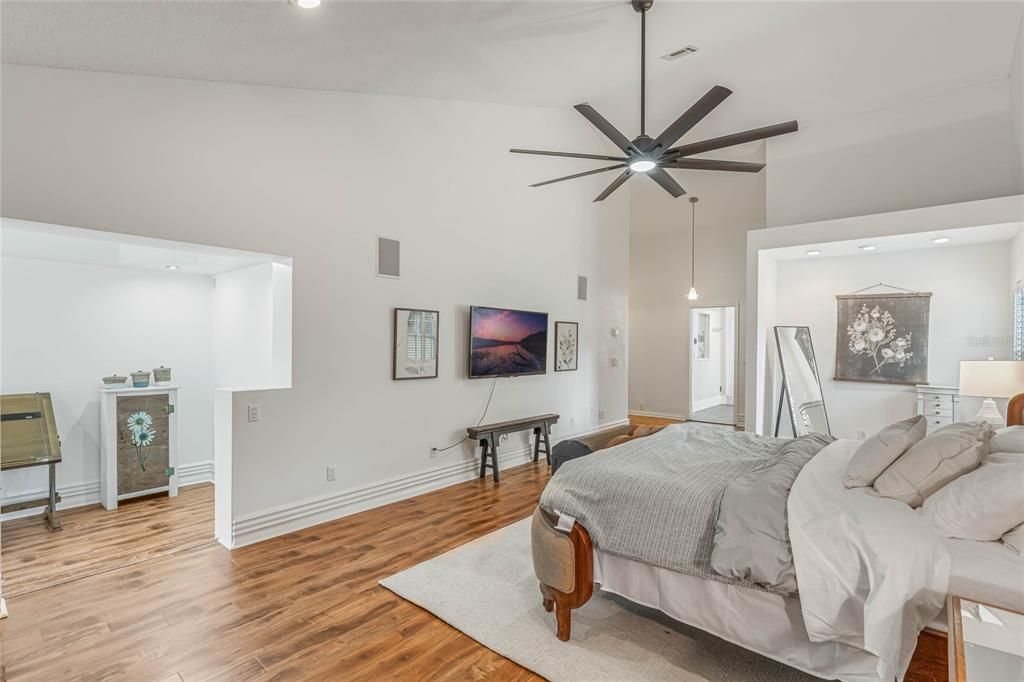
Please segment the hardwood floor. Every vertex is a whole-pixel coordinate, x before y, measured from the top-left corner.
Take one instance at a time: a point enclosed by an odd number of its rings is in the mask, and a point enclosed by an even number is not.
[[[0,623],[4,662],[9,680],[111,679],[116,680],[466,679],[539,679],[427,613],[376,584],[378,580],[530,515],[549,474],[543,461],[506,470],[498,487],[489,480],[476,480],[230,552],[214,542],[191,547],[34,591],[7,597],[11,616]],[[86,533],[72,541],[86,551],[89,541]],[[139,541],[152,532],[142,524]],[[6,561],[7,528],[3,536]]]
[[[203,484],[182,488],[178,497],[170,498],[165,495],[122,502],[117,510],[108,511],[96,505],[58,513],[64,529],[59,532],[48,532],[38,516],[3,522],[2,538],[4,594],[7,599],[36,590],[57,585],[193,547],[213,543],[213,485]]]
[[[644,416],[640,415],[630,414],[629,419],[631,425],[659,426],[678,423],[682,423],[681,420],[677,420],[665,418]]]
[[[94,520],[98,532],[126,563],[98,571],[87,561],[71,562],[78,575],[30,590],[25,588],[46,579],[22,577],[20,594],[5,591],[11,616],[0,622],[0,652],[9,680],[193,680],[462,679],[539,680],[537,676],[475,642],[430,614],[377,585],[379,580],[530,515],[549,476],[543,460],[504,471],[499,486],[487,480],[475,480],[230,552],[211,540],[176,549],[160,544],[168,537],[173,499],[157,498],[118,511],[117,531]],[[66,556],[86,558],[95,538],[86,532],[64,534]],[[3,527],[5,578],[12,558],[32,545],[23,539],[20,550],[9,548],[8,524]],[[51,576],[61,575],[62,553],[43,547]],[[213,493],[210,487],[179,496],[185,507],[201,507],[202,496]],[[908,680],[935,682],[941,678],[909,675]],[[91,510],[83,510],[79,528],[84,529]],[[127,511],[147,521],[131,525]],[[64,514],[65,529],[79,516]],[[194,508],[185,518],[198,519],[204,515]],[[205,514],[213,515],[207,498]]]

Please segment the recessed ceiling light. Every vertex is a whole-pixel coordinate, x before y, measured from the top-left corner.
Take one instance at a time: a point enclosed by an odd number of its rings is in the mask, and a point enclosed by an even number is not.
[[[301,8],[306,9],[311,9],[319,7],[321,3],[321,0],[296,0],[296,4]]]
[[[816,256],[821,254],[822,253],[820,250],[814,249],[813,250],[809,250],[805,253],[810,256]]]
[[[932,239],[932,242],[936,244],[943,244],[951,242],[950,238],[946,237],[940,237]]]
[[[172,265],[168,264],[170,265],[166,265],[163,267],[167,270],[171,270],[171,271],[180,269],[178,268],[180,267],[176,265]]]
[[[872,245],[863,245],[859,247],[862,251],[872,251],[876,250],[876,246]]]

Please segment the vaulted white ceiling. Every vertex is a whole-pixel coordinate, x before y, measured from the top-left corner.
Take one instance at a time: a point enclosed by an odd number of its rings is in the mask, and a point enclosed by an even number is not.
[[[243,83],[555,107],[590,101],[630,136],[638,132],[639,17],[626,2],[431,2],[327,0],[317,10],[304,10],[286,1],[3,1],[2,6],[2,60],[9,63]],[[893,106],[978,83],[1007,78],[1023,6],[1020,2],[678,2],[658,0],[648,16],[649,130],[658,131],[716,82],[736,91],[702,126],[702,132],[717,134],[797,118],[803,123]],[[701,51],[674,62],[657,57],[691,43]]]

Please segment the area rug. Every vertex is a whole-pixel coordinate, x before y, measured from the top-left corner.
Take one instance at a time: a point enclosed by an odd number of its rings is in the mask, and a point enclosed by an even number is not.
[[[804,682],[818,679],[686,625],[674,621],[656,611],[633,604],[617,596],[597,592],[584,608],[574,611],[571,642],[563,643],[556,639],[554,615],[544,612],[530,554],[530,519],[526,519],[379,582],[384,587],[427,610],[490,649],[553,682],[576,680],[646,680]]]

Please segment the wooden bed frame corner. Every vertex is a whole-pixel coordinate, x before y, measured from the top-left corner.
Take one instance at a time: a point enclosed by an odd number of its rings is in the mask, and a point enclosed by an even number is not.
[[[593,546],[590,535],[580,523],[575,522],[568,534],[557,529],[557,519],[550,513],[538,506],[532,518],[532,552],[535,572],[538,578],[543,605],[547,612],[555,611],[558,640],[567,641],[571,638],[571,611],[581,607],[589,601],[593,594]]]
[[[1024,425],[1024,392],[1010,399],[1007,409],[1007,426]]]

